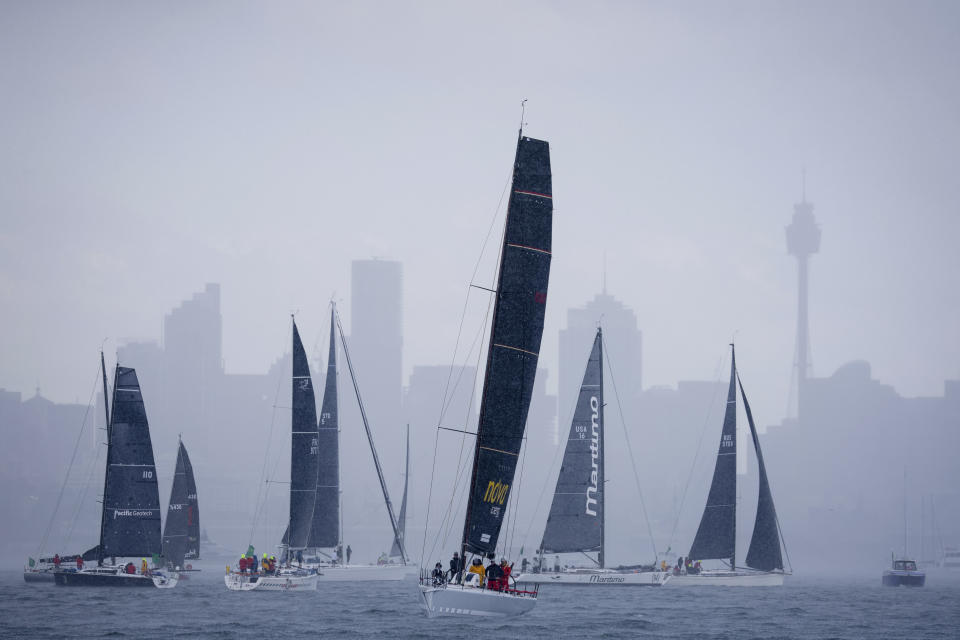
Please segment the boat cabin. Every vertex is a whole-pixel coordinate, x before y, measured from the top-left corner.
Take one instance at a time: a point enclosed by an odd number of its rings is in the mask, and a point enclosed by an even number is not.
[[[896,560],[894,563],[893,569],[899,571],[917,571],[916,562],[911,560]]]

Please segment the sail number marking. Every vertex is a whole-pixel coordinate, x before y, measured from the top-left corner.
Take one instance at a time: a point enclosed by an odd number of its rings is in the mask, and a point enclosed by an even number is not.
[[[496,504],[503,505],[509,488],[509,484],[504,484],[499,481],[489,481],[489,482],[482,501]]]

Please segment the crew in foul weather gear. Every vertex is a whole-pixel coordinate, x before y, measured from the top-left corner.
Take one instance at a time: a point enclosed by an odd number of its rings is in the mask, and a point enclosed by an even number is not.
[[[479,577],[479,583],[482,585],[484,582],[486,571],[482,563],[481,559],[478,557],[474,558],[470,568],[468,572],[477,574]]]

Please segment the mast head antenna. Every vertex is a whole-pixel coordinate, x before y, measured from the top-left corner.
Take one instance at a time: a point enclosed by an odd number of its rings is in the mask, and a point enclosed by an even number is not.
[[[525,105],[528,99],[524,98],[521,103],[521,118],[519,132],[521,138],[523,134],[523,128],[526,123],[524,122],[525,114]]]

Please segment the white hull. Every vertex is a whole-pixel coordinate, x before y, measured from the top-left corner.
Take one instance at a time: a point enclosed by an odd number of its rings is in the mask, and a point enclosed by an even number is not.
[[[608,571],[558,572],[531,573],[518,575],[515,580],[518,585],[555,585],[612,586],[664,586],[672,577],[669,573],[657,571],[633,572],[621,572],[609,570]]]
[[[700,575],[673,575],[670,581],[670,585],[683,586],[715,586],[738,587],[765,587],[782,586],[784,581],[784,573],[778,572],[703,571]]]
[[[410,565],[356,565],[324,566],[316,566],[320,583],[333,582],[399,581],[415,578],[418,574],[418,566]]]
[[[420,604],[429,618],[441,616],[466,615],[494,617],[509,617],[521,615],[533,609],[537,601],[535,595],[518,595],[462,585],[447,585],[436,587],[419,585]]]
[[[239,591],[315,591],[317,586],[317,574],[308,575],[282,574],[278,576],[269,576],[231,573],[226,575],[224,579],[226,587],[230,590]]]

